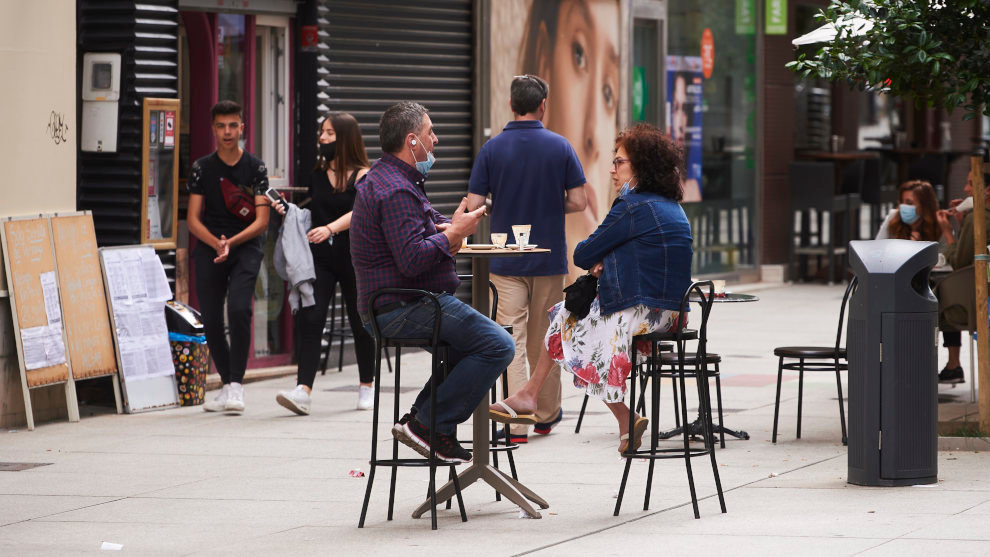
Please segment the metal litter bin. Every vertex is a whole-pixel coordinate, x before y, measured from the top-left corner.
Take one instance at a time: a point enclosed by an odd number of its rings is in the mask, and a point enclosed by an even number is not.
[[[198,405],[204,403],[206,379],[209,368],[209,351],[206,341],[204,327],[199,318],[199,312],[183,303],[175,301],[167,301],[165,310],[173,361],[175,369],[180,406]]]
[[[900,240],[850,241],[850,264],[858,280],[858,286],[850,301],[847,338],[849,427],[848,432],[848,482],[856,485],[887,486],[929,484],[937,482],[937,340],[938,302],[930,288],[929,273],[937,261],[938,247],[937,243]]]

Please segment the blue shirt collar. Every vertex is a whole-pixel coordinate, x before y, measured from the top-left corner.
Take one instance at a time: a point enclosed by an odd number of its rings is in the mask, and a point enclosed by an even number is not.
[[[515,120],[507,123],[503,130],[516,129],[531,129],[542,128],[544,127],[541,121],[537,120]]]

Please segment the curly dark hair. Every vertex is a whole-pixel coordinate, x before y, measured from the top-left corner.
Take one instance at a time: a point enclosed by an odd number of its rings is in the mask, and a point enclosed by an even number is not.
[[[652,192],[676,201],[682,201],[682,167],[684,162],[682,148],[671,138],[658,128],[648,124],[638,124],[621,132],[616,138],[616,151],[620,147],[624,148],[629,158],[636,180],[636,192]]]

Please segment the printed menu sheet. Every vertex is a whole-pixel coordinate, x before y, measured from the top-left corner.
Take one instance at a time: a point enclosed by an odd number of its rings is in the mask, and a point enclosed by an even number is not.
[[[47,325],[21,329],[21,338],[26,370],[41,369],[66,362],[65,349],[62,333],[62,323],[59,296],[55,271],[40,273],[40,286],[43,297],[47,321]]]
[[[122,371],[126,379],[138,379],[173,375],[174,371],[165,316],[164,303],[173,297],[160,259],[149,246],[130,249],[110,249],[101,251],[107,279],[121,360]]]

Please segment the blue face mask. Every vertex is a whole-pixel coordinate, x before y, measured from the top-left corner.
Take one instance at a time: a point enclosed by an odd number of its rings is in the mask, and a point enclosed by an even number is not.
[[[630,192],[632,189],[630,186],[630,181],[626,181],[623,185],[618,193],[618,197],[621,197]]]
[[[918,214],[915,206],[906,204],[899,204],[899,212],[902,222],[908,225],[912,225],[914,223],[920,218]]]
[[[418,161],[415,153],[415,149],[411,150],[414,160],[416,160],[415,166],[418,171],[425,176],[428,176],[428,172],[436,161],[435,157],[431,151],[427,151],[427,159],[424,161]]]

